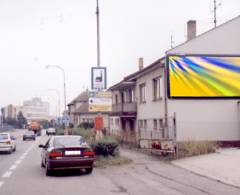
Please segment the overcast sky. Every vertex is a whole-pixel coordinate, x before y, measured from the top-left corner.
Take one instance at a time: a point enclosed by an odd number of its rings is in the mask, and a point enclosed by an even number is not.
[[[0,107],[10,104],[21,105],[24,100],[31,99],[35,95],[51,102],[51,113],[55,114],[57,95],[53,92],[48,91],[48,89],[58,89],[61,94],[61,101],[63,104],[63,83],[61,71],[53,68],[45,70],[45,66],[49,64],[62,66],[66,73],[67,95],[67,103],[88,87],[90,90],[91,67],[96,65],[96,0],[0,0],[0,71]],[[101,65],[107,67],[108,77],[108,87],[119,81],[125,76],[138,70],[138,57],[144,57],[145,66],[163,56],[165,51],[169,49],[172,35],[175,46],[186,40],[186,22],[190,19],[197,19],[197,34],[207,31],[213,27],[213,0],[108,0],[99,0],[100,6],[101,60]],[[216,0],[222,4],[218,7],[217,14],[218,25],[240,15],[240,0]]]

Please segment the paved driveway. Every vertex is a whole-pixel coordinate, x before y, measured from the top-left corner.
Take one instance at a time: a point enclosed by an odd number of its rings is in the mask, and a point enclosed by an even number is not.
[[[175,165],[201,175],[218,180],[225,183],[240,187],[240,149],[220,149],[217,153],[204,155],[177,160],[172,162]]]

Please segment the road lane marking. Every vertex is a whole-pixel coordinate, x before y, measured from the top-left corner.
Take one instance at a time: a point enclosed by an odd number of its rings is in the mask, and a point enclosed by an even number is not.
[[[27,156],[24,155],[20,157],[20,160],[22,160]]]
[[[16,164],[20,164],[22,161],[23,160],[18,160],[14,163]]]
[[[17,165],[13,165],[8,169],[11,170],[15,170],[17,167]]]
[[[3,181],[0,181],[0,189],[4,183]]]
[[[6,172],[1,176],[4,178],[10,177],[12,173],[12,171],[8,171]]]

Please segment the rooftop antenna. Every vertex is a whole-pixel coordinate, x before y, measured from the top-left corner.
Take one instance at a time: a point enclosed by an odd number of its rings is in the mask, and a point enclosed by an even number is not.
[[[217,5],[217,0],[214,0],[214,28],[216,28],[217,24],[217,15],[216,11],[217,13],[217,8],[222,5],[220,4],[222,3],[218,3]]]
[[[174,42],[173,39],[173,34],[171,34],[171,50],[173,47]]]

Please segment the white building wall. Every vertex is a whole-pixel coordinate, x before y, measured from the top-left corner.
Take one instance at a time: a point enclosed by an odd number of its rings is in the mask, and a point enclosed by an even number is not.
[[[177,100],[168,100],[168,115],[172,115],[176,112],[177,124],[177,140],[184,140],[193,139],[200,140],[240,140],[239,108],[237,103],[240,99],[228,99],[188,100],[183,100],[179,99]],[[188,42],[168,51],[168,54],[236,54],[240,55],[240,17],[233,20]]]
[[[137,79],[135,92],[137,101],[137,121],[142,120],[147,120],[147,129],[144,130],[153,130],[153,119],[157,119],[164,118],[164,89],[163,92],[162,99],[157,101],[153,101],[153,79],[158,77],[161,76],[163,77],[163,69],[158,68],[158,69],[147,74]],[[146,103],[140,103],[140,94],[139,85],[143,84],[144,82],[146,86]],[[139,124],[139,122],[136,123]]]
[[[33,98],[32,100],[28,101],[24,101],[23,106],[23,114],[29,121],[34,120],[49,120],[50,116],[49,115],[49,104],[48,102],[44,102],[40,99],[42,98]]]

